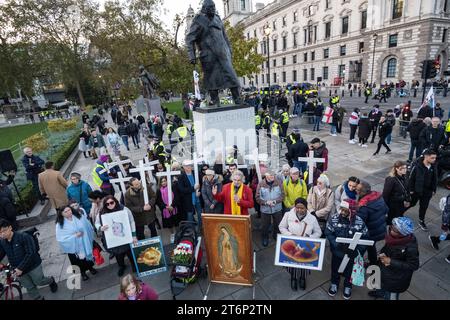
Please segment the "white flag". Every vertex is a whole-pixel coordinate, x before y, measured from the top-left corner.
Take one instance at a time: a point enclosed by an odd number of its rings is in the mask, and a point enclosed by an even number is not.
[[[193,71],[194,85],[194,90],[196,99],[201,100],[201,97],[199,85],[199,75],[197,71],[195,70]]]
[[[434,109],[435,107],[435,100],[434,89],[432,85],[423,103],[419,109],[418,112],[420,112],[420,111],[424,106],[428,105],[432,108]]]

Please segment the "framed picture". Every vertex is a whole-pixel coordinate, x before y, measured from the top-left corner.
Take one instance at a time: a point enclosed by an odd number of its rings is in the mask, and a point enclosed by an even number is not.
[[[167,271],[167,267],[161,238],[162,237],[158,236],[156,237],[139,241],[136,245],[131,243],[131,249],[133,256],[138,276],[139,278],[154,274]]]
[[[244,216],[217,214],[202,214],[203,227],[205,243],[207,253],[208,271],[211,282],[239,285],[253,286],[253,256],[250,217]]]
[[[276,247],[275,260],[275,265],[294,268],[315,270],[322,271],[324,256],[325,251],[326,239],[315,239],[306,237],[290,236],[278,234]]]
[[[101,215],[101,219],[102,225],[108,225],[109,227],[104,233],[107,246],[108,250],[109,249],[123,245],[129,244],[133,241],[131,228],[128,216],[128,213],[124,210],[119,211]]]

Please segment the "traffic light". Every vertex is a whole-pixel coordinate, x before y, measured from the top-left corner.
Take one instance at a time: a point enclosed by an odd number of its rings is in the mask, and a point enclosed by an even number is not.
[[[437,74],[437,71],[439,67],[434,60],[423,60],[421,68],[422,68],[421,73],[421,78],[424,79],[428,79],[435,78]]]

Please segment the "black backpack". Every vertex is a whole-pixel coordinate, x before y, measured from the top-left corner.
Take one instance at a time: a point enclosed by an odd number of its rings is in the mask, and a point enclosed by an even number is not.
[[[35,244],[36,252],[39,252],[40,250],[39,242],[38,237],[40,234],[37,228],[34,227],[26,230],[22,230],[22,232],[27,234],[33,237],[34,242]]]

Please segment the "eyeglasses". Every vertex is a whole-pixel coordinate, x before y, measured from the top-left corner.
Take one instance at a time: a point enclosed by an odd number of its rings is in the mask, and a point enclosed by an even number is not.
[[[110,201],[106,202],[107,207],[108,206],[113,205],[115,205],[115,202],[113,201]]]

